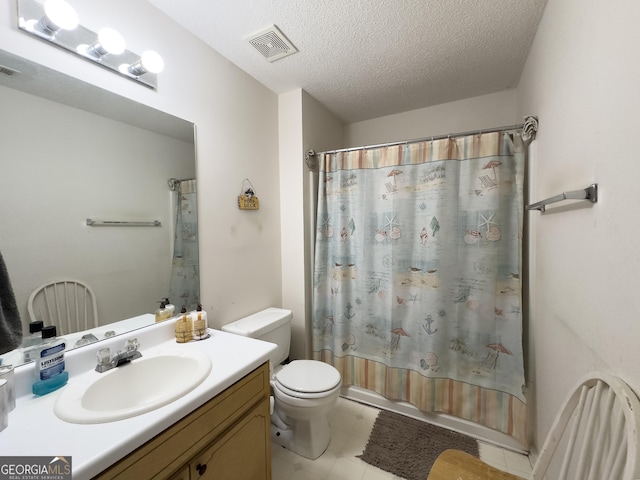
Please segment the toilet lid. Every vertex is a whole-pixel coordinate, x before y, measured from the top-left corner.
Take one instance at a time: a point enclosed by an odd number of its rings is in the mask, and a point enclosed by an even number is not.
[[[341,381],[340,373],[332,366],[322,362],[313,360],[295,360],[287,365],[274,376],[277,382],[289,389],[297,392],[306,393],[313,393],[326,391],[335,388]]]

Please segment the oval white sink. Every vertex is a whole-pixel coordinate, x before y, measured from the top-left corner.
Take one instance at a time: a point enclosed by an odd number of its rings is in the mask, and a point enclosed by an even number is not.
[[[136,416],[164,406],[181,397],[195,388],[207,377],[212,367],[210,358],[202,352],[187,350],[140,358],[104,373],[90,373],[92,380],[71,382],[63,389],[54,406],[54,412],[61,419],[68,422],[85,424],[110,422]]]

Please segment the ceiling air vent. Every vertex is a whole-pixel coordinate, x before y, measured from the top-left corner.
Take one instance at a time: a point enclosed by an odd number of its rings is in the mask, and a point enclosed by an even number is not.
[[[1,74],[9,76],[17,75],[21,73],[20,71],[14,69],[0,64],[0,74]]]
[[[273,25],[255,34],[245,38],[254,48],[270,62],[272,62],[297,52],[296,48],[275,25]]]

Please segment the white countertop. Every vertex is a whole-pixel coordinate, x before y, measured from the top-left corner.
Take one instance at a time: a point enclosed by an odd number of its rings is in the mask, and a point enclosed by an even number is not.
[[[90,479],[133,451],[261,365],[275,348],[273,344],[210,329],[211,337],[205,340],[183,344],[176,344],[173,329],[173,322],[166,321],[131,333],[79,348],[65,355],[66,368],[69,373],[69,384],[74,382],[74,378],[95,369],[97,349],[109,346],[114,350],[121,349],[128,338],[138,338],[143,356],[162,352],[168,348],[196,349],[209,355],[212,361],[212,370],[204,382],[183,397],[161,408],[132,418],[101,424],[73,424],[60,420],[54,413],[53,407],[57,398],[65,387],[42,397],[36,397],[31,392],[31,385],[34,379],[33,363],[16,368],[16,408],[9,413],[9,425],[0,435],[0,456],[66,456],[72,458],[72,472],[74,480]]]

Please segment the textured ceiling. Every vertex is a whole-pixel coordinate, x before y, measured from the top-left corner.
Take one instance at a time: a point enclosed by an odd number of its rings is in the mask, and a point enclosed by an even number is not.
[[[516,87],[547,0],[200,0],[148,0],[154,5],[274,92],[281,93],[297,88],[304,89],[344,121],[349,123],[503,90]],[[276,25],[298,49],[298,53],[270,63],[243,39],[271,25]]]

